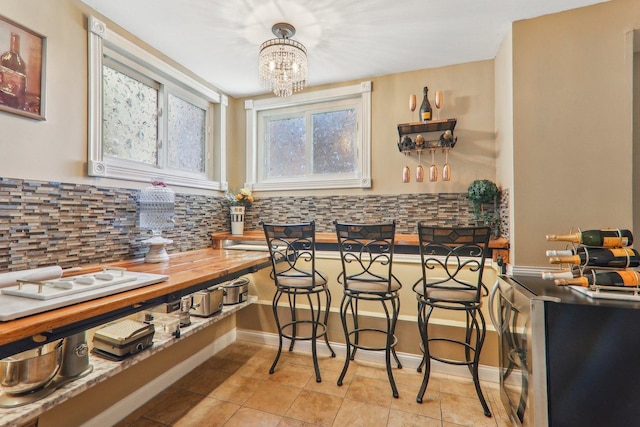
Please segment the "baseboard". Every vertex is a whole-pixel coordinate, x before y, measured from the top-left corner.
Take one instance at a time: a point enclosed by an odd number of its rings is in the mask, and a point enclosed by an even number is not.
[[[239,329],[235,332],[237,341],[245,341],[278,347],[278,334]],[[452,365],[433,360],[431,361],[431,372],[461,377],[470,379],[471,375],[467,367]],[[479,368],[479,376],[482,381],[497,383],[499,382],[499,368],[482,365]],[[397,354],[403,366],[407,368],[416,369],[421,361],[421,355],[398,352]],[[374,351],[358,350],[358,357],[359,360],[384,364],[384,352]],[[331,346],[336,353],[337,357],[345,357],[346,351],[346,347],[344,344],[331,342]],[[296,349],[311,352],[311,345],[310,341],[300,341],[296,343]],[[319,355],[326,356],[330,354],[326,346],[319,342],[317,350]],[[283,348],[288,348],[289,340],[284,339]]]
[[[153,380],[138,389],[90,420],[83,424],[82,427],[91,427],[113,425],[120,421],[125,416],[131,413],[169,386],[220,351],[236,341],[236,334],[237,330],[233,329],[225,334],[190,357],[184,360]]]

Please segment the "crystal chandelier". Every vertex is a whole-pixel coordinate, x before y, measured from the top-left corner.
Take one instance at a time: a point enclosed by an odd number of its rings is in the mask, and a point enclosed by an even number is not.
[[[273,91],[274,95],[285,97],[303,89],[306,83],[307,73],[307,57],[306,48],[300,43],[289,38],[295,34],[295,29],[292,25],[285,23],[277,23],[272,27],[272,31],[278,38],[266,41],[260,46],[259,63],[259,74],[263,85]]]

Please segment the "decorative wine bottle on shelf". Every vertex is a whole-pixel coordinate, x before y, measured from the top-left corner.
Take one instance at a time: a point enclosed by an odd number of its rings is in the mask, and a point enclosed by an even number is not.
[[[427,122],[431,120],[432,118],[432,108],[430,103],[428,99],[428,87],[424,87],[423,91],[424,95],[422,103],[420,107],[419,114],[420,112],[420,118],[423,122]]]
[[[586,287],[593,285],[625,287],[637,287],[640,283],[640,273],[634,270],[619,270],[621,271],[601,272],[593,272],[589,275],[570,279],[555,279],[554,283],[559,286],[570,285],[576,285]]]
[[[571,255],[553,256],[548,259],[551,264],[561,264],[563,263],[584,266],[617,268],[640,267],[640,255],[636,250],[629,248],[596,248],[578,247],[575,254]]]
[[[617,247],[630,246],[633,242],[633,237],[631,231],[618,229],[603,229],[601,230],[588,230],[565,235],[547,235],[546,237],[547,241],[566,241],[587,246],[604,247]]]
[[[20,108],[24,107],[26,87],[26,64],[20,55],[20,36],[15,33],[11,33],[10,50],[4,53],[0,57],[0,100],[4,104],[14,108]]]

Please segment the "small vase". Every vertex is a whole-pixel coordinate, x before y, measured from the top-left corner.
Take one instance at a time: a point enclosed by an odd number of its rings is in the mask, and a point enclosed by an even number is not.
[[[231,235],[242,235],[243,233],[244,226],[245,206],[230,206],[231,228]]]

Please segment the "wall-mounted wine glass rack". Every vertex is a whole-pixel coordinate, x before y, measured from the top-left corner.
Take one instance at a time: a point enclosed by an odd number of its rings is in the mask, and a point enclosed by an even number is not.
[[[436,120],[425,122],[419,122],[400,124],[397,126],[399,137],[398,147],[399,151],[406,154],[413,150],[425,150],[443,148],[453,148],[457,141],[457,137],[454,136],[454,130],[457,123],[457,119],[453,118],[452,119]],[[439,133],[438,138],[429,135],[437,132]]]

